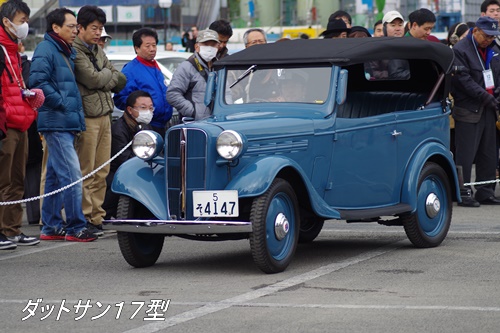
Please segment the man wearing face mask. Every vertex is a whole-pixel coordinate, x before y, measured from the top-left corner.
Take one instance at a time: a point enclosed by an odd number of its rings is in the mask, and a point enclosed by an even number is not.
[[[151,129],[150,123],[152,119],[155,109],[151,95],[143,90],[137,90],[128,95],[126,102],[126,109],[122,116],[112,125],[111,130],[112,135],[111,154],[113,156],[126,146],[140,130]],[[106,179],[107,187],[105,199],[102,206],[106,213],[105,219],[109,219],[116,216],[116,212],[118,203],[119,195],[111,191],[111,186],[115,173],[119,166],[129,159],[135,156],[131,146],[111,162],[110,171]]]
[[[170,104],[177,109],[180,114],[184,117],[191,117],[197,120],[206,118],[211,115],[211,111],[209,107],[205,106],[204,101],[205,91],[208,74],[212,69],[213,60],[216,56],[218,51],[219,37],[216,31],[208,29],[199,31],[195,46],[195,53],[188,59],[179,65],[174,74],[167,93],[167,99]]]
[[[25,171],[28,152],[28,140],[27,131],[37,116],[37,112],[27,103],[27,98],[31,98],[25,91],[26,86],[23,80],[20,58],[18,54],[18,41],[25,38],[28,33],[28,22],[30,10],[27,4],[19,0],[9,0],[0,6],[0,16],[1,20],[0,37],[1,76],[0,81],[0,113],[4,113],[6,123],[0,124],[0,128],[7,136],[0,144],[0,202],[14,201],[23,199]],[[23,209],[20,204],[6,206],[0,206],[0,249],[13,249],[20,245],[35,245],[40,242],[37,238],[24,235],[21,231]]]

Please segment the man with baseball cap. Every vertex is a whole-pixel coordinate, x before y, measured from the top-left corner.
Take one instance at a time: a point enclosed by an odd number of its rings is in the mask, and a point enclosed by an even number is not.
[[[106,43],[112,39],[112,36],[107,33],[104,27],[103,28],[101,35],[97,44],[98,45],[103,49],[105,49],[106,45]]]
[[[393,37],[404,37],[404,19],[402,15],[397,11],[389,11],[384,15],[382,20],[384,36]]]
[[[218,51],[219,39],[218,33],[213,30],[207,29],[199,31],[196,41],[194,54],[180,65],[176,70],[172,78],[167,94],[167,99],[170,104],[175,107],[182,117],[191,117],[197,120],[206,118],[211,115],[211,109],[204,104],[205,89],[209,71],[212,71],[212,65]]]
[[[472,33],[454,45],[455,61],[454,65],[467,67],[469,71],[464,71],[460,74],[452,76],[452,94],[454,98],[453,116],[455,120],[455,161],[457,165],[462,167],[464,183],[471,183],[472,163],[476,164],[476,182],[495,179],[496,173],[496,141],[495,125],[498,107],[498,96],[500,89],[500,60],[492,49],[492,45],[496,36],[500,35],[497,20],[482,15],[477,21],[476,26],[472,29]],[[469,185],[471,195],[463,196],[461,206],[470,207],[478,207],[482,205],[500,205],[500,200],[494,196],[494,184],[475,185],[476,192],[474,198]]]

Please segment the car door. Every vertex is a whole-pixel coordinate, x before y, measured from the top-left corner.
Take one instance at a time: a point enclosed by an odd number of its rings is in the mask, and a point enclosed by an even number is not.
[[[396,142],[394,134],[396,123],[394,113],[359,118],[337,118],[335,132],[333,136],[333,151],[330,171],[328,178],[325,200],[331,205],[338,208],[354,208],[358,209],[378,207],[396,203],[398,196],[395,192],[398,187],[396,181],[397,159]]]

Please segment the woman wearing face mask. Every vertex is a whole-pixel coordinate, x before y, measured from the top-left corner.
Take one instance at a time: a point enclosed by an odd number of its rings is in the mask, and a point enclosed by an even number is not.
[[[167,101],[184,117],[191,117],[197,120],[206,118],[211,115],[211,109],[204,104],[205,91],[208,74],[212,69],[213,61],[218,51],[219,37],[216,31],[208,29],[199,31],[195,47],[195,53],[188,59],[179,65],[174,74],[167,92]]]
[[[149,124],[153,117],[154,110],[153,101],[151,95],[147,92],[140,90],[136,90],[127,96],[126,105],[126,109],[123,114],[111,127],[112,136],[111,155],[113,157],[131,141],[137,132],[141,130],[151,130],[152,128]],[[118,201],[119,196],[111,191],[111,186],[115,173],[119,166],[129,159],[135,156],[131,146],[110,163],[110,171],[106,179],[107,187],[105,199],[102,206],[106,213],[105,219],[109,219],[116,216]]]
[[[0,138],[6,137],[0,144],[0,202],[13,201],[22,199],[24,191],[24,183],[28,144],[27,130],[37,117],[37,112],[28,104],[27,99],[31,97],[26,92],[22,74],[21,62],[18,52],[18,41],[26,37],[29,29],[28,23],[30,10],[27,4],[19,0],[9,0],[0,7],[1,26],[0,31],[0,66],[1,71],[0,78],[1,91],[0,106]],[[6,206],[0,206],[0,249],[13,249],[20,245],[35,245],[39,243],[38,238],[25,236],[21,230],[23,210],[20,204]]]

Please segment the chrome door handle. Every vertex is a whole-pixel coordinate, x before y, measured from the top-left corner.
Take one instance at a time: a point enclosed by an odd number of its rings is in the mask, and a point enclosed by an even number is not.
[[[402,134],[402,132],[399,132],[395,130],[392,130],[394,131],[390,134],[395,137],[397,136],[401,136]]]

